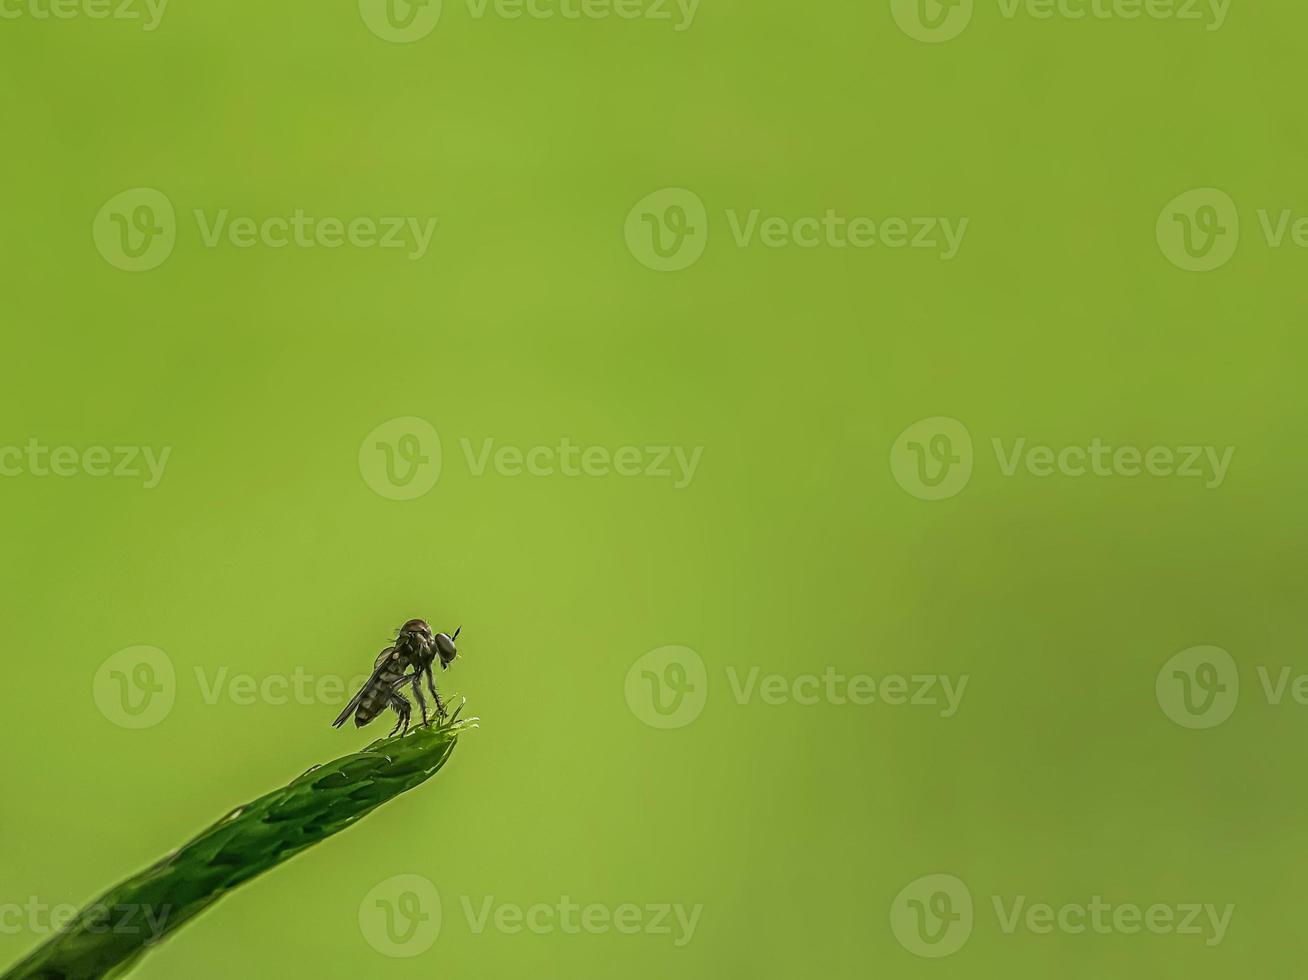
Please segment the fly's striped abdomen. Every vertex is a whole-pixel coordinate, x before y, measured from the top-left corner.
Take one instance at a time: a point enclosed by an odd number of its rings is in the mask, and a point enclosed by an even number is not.
[[[383,711],[389,703],[394,689],[403,676],[403,664],[393,662],[380,669],[363,693],[356,715],[356,726],[361,727],[369,723]]]

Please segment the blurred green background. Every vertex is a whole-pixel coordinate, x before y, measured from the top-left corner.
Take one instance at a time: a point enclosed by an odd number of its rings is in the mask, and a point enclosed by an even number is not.
[[[213,687],[237,677],[356,677],[407,617],[463,629],[460,661],[438,680],[484,722],[435,781],[225,901],[143,962],[139,977],[521,975],[588,977],[855,976],[1227,977],[1236,969],[1283,973],[1300,962],[1306,706],[1268,703],[1256,670],[1303,669],[1303,249],[1267,245],[1257,210],[1308,209],[1308,132],[1300,123],[1302,4],[1234,2],[1221,25],[1172,17],[1039,17],[995,3],[938,11],[958,36],[930,44],[900,26],[912,5],[703,0],[692,18],[511,17],[451,0],[428,35],[402,44],[355,4],[171,3],[153,31],[140,20],[38,17],[43,0],[8,0],[0,27],[0,181],[5,377],[0,390],[0,447],[172,447],[162,479],[38,475],[11,453],[1,482],[7,743],[0,823],[0,961],[11,962],[44,938],[29,906],[85,902],[242,802],[387,730],[330,730],[340,699],[239,698]],[[1235,446],[1227,479],[1003,475],[991,439],[1051,446]],[[439,219],[422,258],[395,249],[205,245],[195,213]],[[957,256],[917,248],[737,247],[727,214],[819,218],[830,209],[843,216],[969,219]],[[1235,905],[1225,936],[1004,931],[992,900]],[[732,688],[755,667],[763,675],[968,676],[957,714],[913,704],[772,703]],[[702,447],[694,479],[474,471],[463,447],[552,447]],[[468,922],[490,895],[498,906],[702,904],[693,934],[512,930]],[[1162,711],[1154,683],[1170,656],[1202,643],[1227,649],[1240,670],[1240,704],[1222,725],[1190,731]],[[887,461],[901,431],[937,415],[960,420],[974,443],[974,471],[962,493],[932,502],[904,491]],[[976,908],[971,936],[948,960],[925,959],[896,939],[891,906],[909,883],[938,872],[965,882]],[[92,227],[104,206],[129,188],[157,189],[176,209],[176,249],[154,269],[126,272],[100,251]],[[1216,270],[1183,272],[1154,231],[1169,200],[1211,186],[1239,206],[1239,249]],[[366,920],[378,887],[403,874],[431,881],[442,899],[440,938],[420,955],[389,957]],[[162,650],[177,680],[159,723],[133,730],[114,717],[109,657],[141,644]],[[679,215],[632,206],[665,187],[691,190],[706,211],[688,216],[703,256],[681,271],[655,272],[623,232]],[[387,491],[378,426],[423,418],[440,438],[440,479],[414,500]],[[646,655],[671,645],[689,648],[652,674],[697,686],[680,728],[640,701]],[[393,425],[381,435],[432,458],[430,438]]]

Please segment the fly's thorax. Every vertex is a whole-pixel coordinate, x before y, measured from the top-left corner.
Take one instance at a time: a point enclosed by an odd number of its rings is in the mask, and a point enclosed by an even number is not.
[[[420,671],[432,661],[433,655],[425,651],[409,649],[398,648],[387,666],[388,673],[392,671],[398,676],[411,670]]]
[[[396,648],[404,651],[411,656],[416,656],[428,653],[434,648],[434,636],[430,626],[423,620],[412,620],[404,624],[398,632],[395,644]]]

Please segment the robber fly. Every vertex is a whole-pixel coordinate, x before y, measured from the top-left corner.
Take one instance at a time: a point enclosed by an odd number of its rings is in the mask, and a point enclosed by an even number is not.
[[[461,627],[451,636],[444,633],[434,634],[425,620],[415,619],[405,623],[399,630],[394,644],[383,650],[376,660],[374,672],[336,720],[333,727],[340,728],[353,714],[356,726],[361,728],[371,722],[388,706],[400,717],[391,735],[402,729],[405,734],[410,728],[411,704],[401,691],[410,684],[421,711],[424,726],[430,723],[426,701],[421,686],[423,679],[434,700],[438,719],[446,717],[447,711],[434,683],[433,665],[438,656],[442,669],[447,669],[457,655],[455,641],[461,631]],[[410,668],[414,671],[410,675],[405,672]]]

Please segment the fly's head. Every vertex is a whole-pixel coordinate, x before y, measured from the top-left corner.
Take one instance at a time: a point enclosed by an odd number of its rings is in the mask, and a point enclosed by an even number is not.
[[[452,636],[444,633],[436,634],[434,638],[435,645],[440,658],[442,670],[447,669],[457,656],[455,641],[461,631],[460,626]]]

